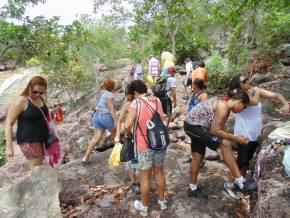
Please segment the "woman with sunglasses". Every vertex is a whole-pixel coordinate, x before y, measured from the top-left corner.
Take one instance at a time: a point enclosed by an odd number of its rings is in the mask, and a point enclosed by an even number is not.
[[[49,112],[43,97],[47,90],[47,82],[43,77],[39,76],[34,76],[29,82],[25,89],[21,94],[10,106],[7,117],[6,122],[5,128],[6,142],[6,155],[11,159],[14,155],[14,151],[12,143],[13,134],[12,129],[13,125],[17,120],[17,126],[16,137],[17,143],[27,160],[31,169],[36,166],[39,166],[43,164],[44,154],[44,143],[47,138],[49,133],[48,126],[45,119],[43,115],[47,116]]]
[[[237,163],[241,171],[242,175],[245,175],[249,165],[249,161],[252,159],[255,152],[259,144],[258,141],[261,135],[262,129],[262,109],[260,101],[261,98],[265,98],[270,99],[277,100],[283,105],[281,109],[282,113],[289,113],[289,108],[288,103],[284,97],[281,94],[272,92],[261,88],[251,86],[248,78],[238,75],[233,77],[229,85],[229,97],[234,89],[239,89],[243,92],[248,94],[250,98],[250,103],[241,113],[237,113],[235,122],[234,131],[234,135],[241,135],[249,139],[249,143],[246,145],[244,145],[237,143],[238,151]],[[236,194],[232,192],[233,185],[231,182],[227,182],[224,187],[226,192],[232,197]]]

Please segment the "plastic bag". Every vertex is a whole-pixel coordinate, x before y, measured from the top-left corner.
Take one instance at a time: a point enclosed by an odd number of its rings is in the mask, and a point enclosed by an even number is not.
[[[285,170],[289,177],[290,175],[290,145],[288,145],[285,150],[283,160],[282,162],[285,168]]]
[[[119,166],[121,164],[120,157],[120,153],[122,148],[122,144],[121,143],[117,143],[117,145],[116,143],[112,151],[111,155],[109,159],[108,164],[112,166]]]
[[[135,157],[134,146],[134,141],[130,138],[124,138],[124,140],[120,155],[120,158],[121,162],[126,162],[131,160],[135,158],[134,155]]]
[[[153,77],[149,74],[147,74],[146,81],[148,86],[151,87],[152,87],[152,86],[154,83]]]

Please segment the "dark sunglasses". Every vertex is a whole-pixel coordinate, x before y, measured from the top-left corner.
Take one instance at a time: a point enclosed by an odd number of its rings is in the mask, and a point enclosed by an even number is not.
[[[35,94],[40,94],[41,95],[45,94],[45,92],[33,91],[31,92]]]
[[[241,81],[240,82],[240,83],[245,84],[248,82],[248,78],[246,78]]]

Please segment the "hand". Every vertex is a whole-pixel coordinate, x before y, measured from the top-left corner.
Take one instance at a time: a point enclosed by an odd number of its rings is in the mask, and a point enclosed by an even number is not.
[[[285,105],[282,107],[280,108],[282,109],[280,109],[282,113],[286,114],[289,113],[289,107],[290,107],[287,103],[287,105]]]
[[[6,155],[8,158],[12,158],[14,155],[14,151],[12,146],[7,146],[6,149]]]
[[[247,137],[241,136],[235,136],[235,141],[240,144],[244,144],[245,145],[249,143],[249,139]]]
[[[115,143],[119,143],[120,141],[120,137],[115,136],[114,141]]]

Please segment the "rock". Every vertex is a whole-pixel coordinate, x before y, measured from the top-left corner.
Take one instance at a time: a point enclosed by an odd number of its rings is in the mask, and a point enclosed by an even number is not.
[[[276,54],[283,56],[289,57],[290,55],[290,44],[288,43],[284,44],[282,44],[277,47],[275,51]]]
[[[259,84],[271,81],[271,76],[270,74],[266,74],[256,73],[255,75],[251,77],[251,83],[252,81],[255,85],[259,85]]]
[[[283,59],[279,59],[278,62],[286,66],[290,66],[290,58],[281,58]]]
[[[6,186],[0,189],[0,217],[12,218],[17,217],[28,218],[51,217],[62,217],[59,204],[58,196],[60,188],[56,171],[48,167],[36,167],[32,172],[31,176],[24,177],[19,179],[12,184]]]
[[[2,71],[6,70],[6,66],[2,65],[0,65],[0,71]]]
[[[279,127],[277,128],[268,135],[268,139],[272,141],[276,140],[277,139],[282,139],[282,140],[286,138],[290,138],[290,121],[289,121],[285,123],[284,123]]]

